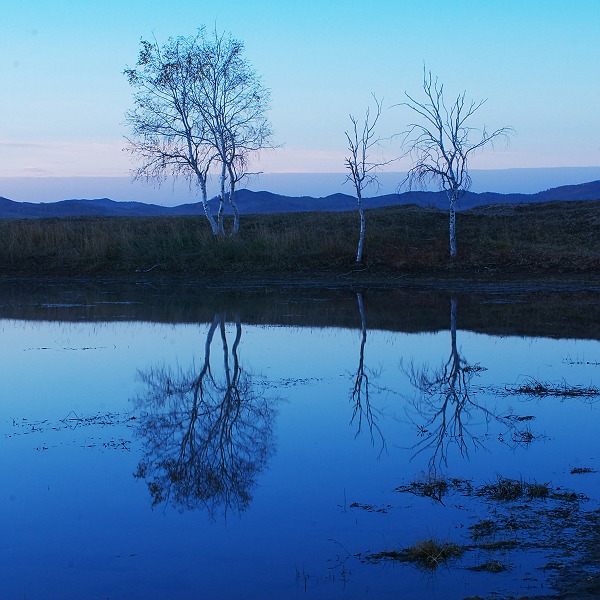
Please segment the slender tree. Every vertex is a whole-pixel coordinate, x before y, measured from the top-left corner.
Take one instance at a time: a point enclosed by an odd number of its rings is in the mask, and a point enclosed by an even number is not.
[[[356,193],[360,222],[360,231],[356,259],[357,264],[361,262],[362,258],[366,225],[363,203],[363,191],[371,184],[377,184],[376,170],[383,166],[387,162],[372,162],[370,155],[374,147],[378,145],[381,140],[375,136],[375,131],[381,112],[381,102],[373,95],[375,103],[375,115],[371,116],[370,108],[366,109],[364,121],[361,125],[354,116],[350,115],[352,126],[350,130],[345,132],[348,143],[347,147],[349,154],[345,159],[345,166],[350,171],[345,180],[352,183]]]
[[[407,102],[401,103],[418,116],[419,120],[409,124],[404,141],[406,151],[413,157],[413,163],[407,175],[408,186],[421,185],[437,180],[441,189],[447,193],[449,204],[449,222],[450,256],[455,257],[457,253],[456,232],[456,204],[471,184],[468,168],[468,164],[472,153],[500,137],[508,138],[512,131],[511,127],[504,127],[490,132],[485,128],[478,130],[470,126],[472,118],[486,100],[468,101],[464,91],[449,106],[444,99],[444,86],[428,72],[424,69],[423,79],[424,101],[418,101],[406,92]],[[477,140],[471,140],[477,134]]]

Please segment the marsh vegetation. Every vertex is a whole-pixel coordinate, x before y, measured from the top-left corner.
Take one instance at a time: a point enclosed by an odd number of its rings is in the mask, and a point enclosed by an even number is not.
[[[355,213],[311,213],[246,216],[238,236],[217,240],[202,217],[102,218],[83,218],[0,220],[0,274],[92,275],[121,274],[135,277],[162,274],[228,279],[239,283],[240,278],[277,277],[290,280],[315,277],[367,280],[370,276],[388,280],[409,275],[438,275],[464,274],[485,279],[504,277],[553,277],[557,275],[592,275],[600,272],[600,201],[587,201],[487,207],[456,213],[461,235],[461,245],[454,261],[447,256],[447,214],[441,210],[406,206],[364,210],[368,226],[360,269],[355,263],[357,237]]]

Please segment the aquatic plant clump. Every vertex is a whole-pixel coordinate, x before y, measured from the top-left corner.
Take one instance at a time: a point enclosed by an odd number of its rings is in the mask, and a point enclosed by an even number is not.
[[[429,492],[442,492],[448,496],[458,492],[465,496],[482,500],[484,505],[476,505],[477,520],[466,527],[470,541],[464,544],[426,540],[402,549],[369,554],[365,556],[357,555],[362,562],[378,563],[384,561],[408,563],[432,570],[452,559],[461,559],[463,555],[479,557],[484,553],[484,560],[458,567],[474,572],[500,573],[514,569],[505,560],[506,553],[512,551],[542,553],[547,562],[543,569],[557,572],[546,580],[554,590],[589,589],[595,593],[600,587],[599,563],[600,509],[589,510],[587,503],[590,499],[582,494],[552,486],[548,483],[531,482],[499,476],[493,482],[476,487],[467,481],[431,475],[424,476],[395,490],[423,497]],[[583,467],[572,469],[571,473],[590,473],[592,469]],[[574,595],[569,597],[589,597],[584,595]]]
[[[570,473],[573,474],[588,474],[597,472],[593,469],[588,467],[576,467],[571,469]]]
[[[384,551],[364,556],[365,562],[378,563],[387,560],[409,563],[412,563],[419,567],[429,570],[434,570],[451,559],[456,559],[461,557],[465,553],[466,548],[452,542],[440,541],[432,539],[417,541],[414,545],[398,550]]]
[[[502,477],[498,477],[497,481],[484,486],[477,491],[477,495],[486,497],[492,500],[507,501],[517,500],[524,497],[528,499],[540,499],[547,498],[550,493],[550,488],[548,484],[531,483]]]

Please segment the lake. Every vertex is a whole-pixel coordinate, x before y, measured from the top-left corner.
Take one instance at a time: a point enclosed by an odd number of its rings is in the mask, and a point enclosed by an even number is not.
[[[599,500],[598,428],[600,355],[600,297],[594,293],[513,290],[487,294],[403,288],[398,290],[254,289],[231,291],[185,285],[47,284],[5,286],[0,292],[1,392],[0,596],[13,599],[377,598],[551,597],[555,590],[598,588]]]

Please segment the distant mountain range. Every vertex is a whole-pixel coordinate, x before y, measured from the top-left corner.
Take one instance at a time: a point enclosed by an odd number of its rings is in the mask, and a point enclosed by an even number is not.
[[[0,218],[30,218],[88,216],[137,216],[142,217],[155,216],[204,215],[201,202],[168,207],[140,202],[117,202],[107,198],[95,199],[74,199],[48,203],[16,202],[0,196]],[[339,193],[320,198],[283,196],[264,191],[256,192],[241,188],[236,194],[237,203],[241,214],[290,213],[312,211],[325,211],[336,212],[356,209],[356,197]],[[481,193],[466,192],[460,201],[459,211],[486,205],[499,204],[535,203],[552,201],[600,200],[600,180],[576,185],[563,186],[532,194],[504,194],[487,192]],[[412,191],[396,194],[390,194],[364,199],[364,207],[371,208],[413,204],[426,207],[447,208],[448,202],[445,192]],[[216,212],[218,200],[214,197],[210,202],[211,209]]]

